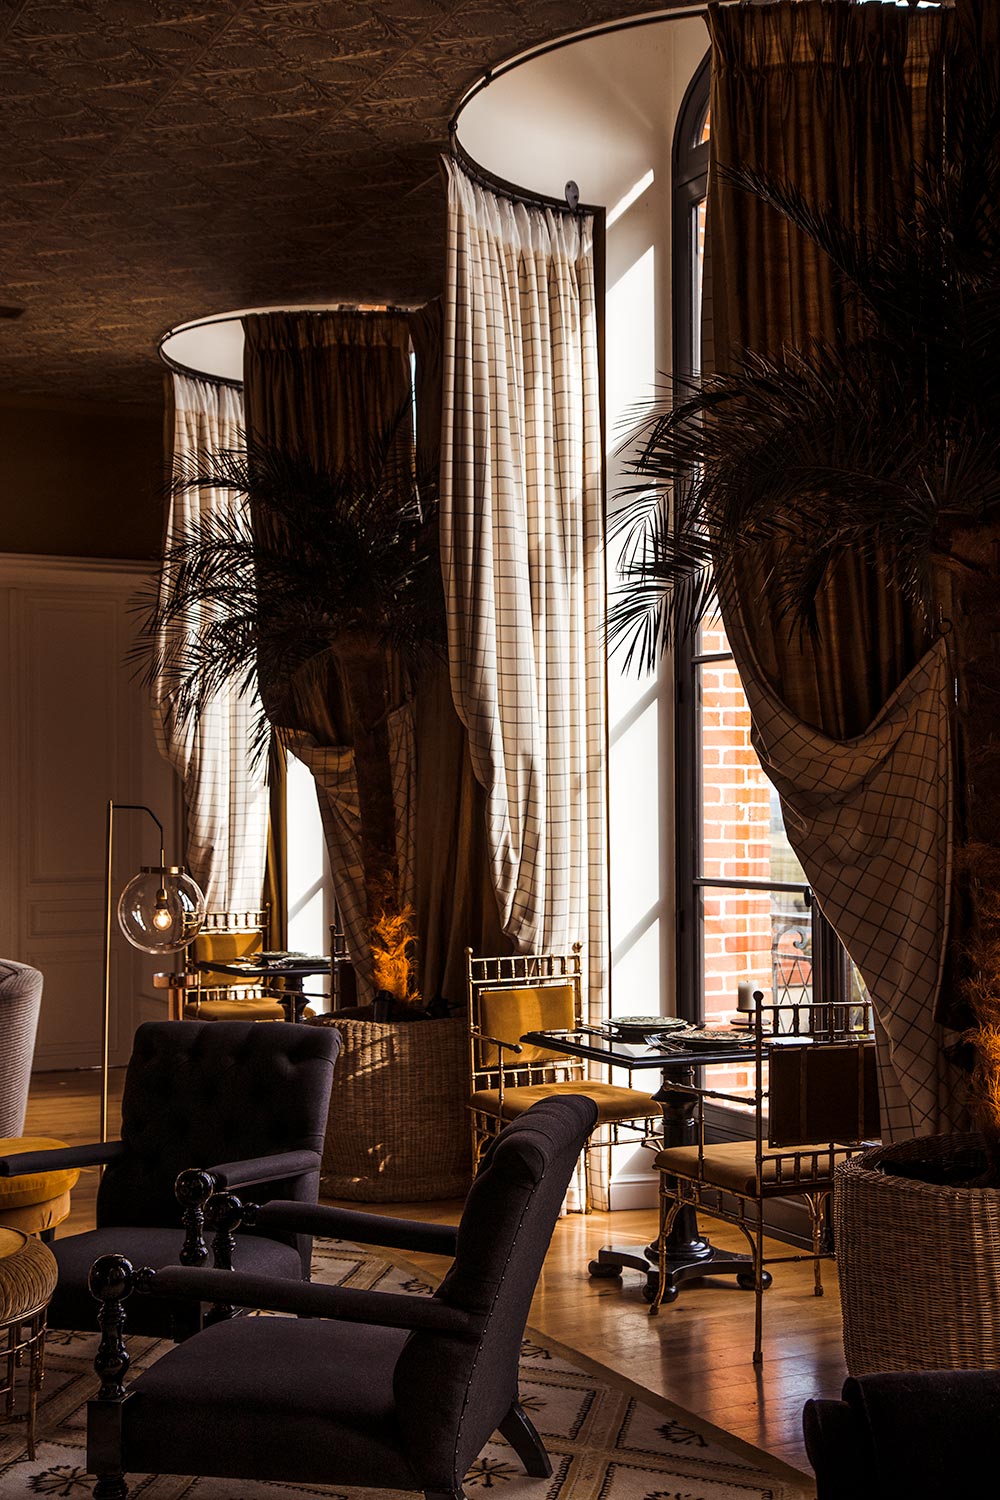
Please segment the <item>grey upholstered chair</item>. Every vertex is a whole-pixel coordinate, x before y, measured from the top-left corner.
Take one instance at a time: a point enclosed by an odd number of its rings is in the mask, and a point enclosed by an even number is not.
[[[123,1473],[134,1471],[424,1491],[438,1500],[461,1500],[463,1477],[493,1432],[499,1429],[534,1478],[552,1473],[544,1446],[518,1401],[518,1357],[531,1298],[575,1162],[597,1118],[597,1107],[586,1097],[569,1095],[537,1103],[504,1129],[485,1151],[457,1229],[334,1209],[272,1204],[256,1214],[257,1227],[307,1230],[358,1241],[453,1254],[453,1263],[433,1297],[294,1283],[222,1271],[169,1270],[140,1275],[120,1256],[106,1256],[93,1267],[92,1288],[104,1301],[102,1346],[95,1363],[103,1385],[88,1411],[88,1471],[99,1476],[95,1496],[116,1500],[128,1495]],[[122,1301],[135,1280],[143,1288],[295,1313],[299,1318],[244,1317],[216,1324],[167,1353],[124,1391],[120,1380],[127,1363],[120,1337]]]
[[[974,1496],[994,1493],[997,1454],[1000,1449],[1000,1371],[963,1369],[938,1371],[890,1372],[847,1379],[840,1399],[807,1401],[802,1417],[807,1451],[817,1477],[817,1500],[941,1500],[948,1496]]]
[[[275,1022],[148,1022],[137,1029],[123,1089],[121,1141],[0,1157],[0,1175],[11,1176],[67,1166],[106,1166],[97,1194],[95,1230],[58,1239],[51,1246],[59,1266],[59,1280],[47,1315],[50,1328],[94,1329],[97,1310],[87,1285],[90,1268],[96,1257],[114,1249],[157,1268],[178,1263],[186,1239],[174,1186],[179,1175],[197,1179],[196,1169],[207,1171],[210,1179],[191,1205],[196,1215],[212,1189],[241,1188],[252,1200],[277,1196],[306,1206],[315,1202],[334,1063],[341,1043],[337,1030]],[[309,1233],[263,1228],[241,1239],[240,1263],[247,1271],[307,1280],[311,1248]],[[135,1306],[129,1328],[143,1334],[176,1336],[191,1329],[189,1304],[153,1297]]]
[[[36,968],[7,959],[0,959],[0,1137],[17,1137],[23,1133],[44,977]]]

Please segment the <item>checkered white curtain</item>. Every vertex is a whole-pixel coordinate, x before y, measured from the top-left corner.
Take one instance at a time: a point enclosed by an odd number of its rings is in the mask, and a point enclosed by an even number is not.
[[[754,746],[781,797],[787,834],[820,904],[864,978],[875,1010],[883,1138],[890,1141],[969,1128],[956,1087],[956,1068],[945,1057],[944,1046],[958,1039],[933,1019],[943,969],[950,903],[952,774],[948,706],[953,684],[943,639],[919,661],[862,736],[846,741],[834,740],[798,718],[775,696],[753,658],[730,601],[725,618],[752,714]]]
[[[187,819],[186,864],[204,891],[210,911],[256,910],[261,904],[267,841],[268,801],[265,766],[251,767],[250,728],[256,705],[230,688],[222,691],[205,707],[197,723],[178,724],[172,719],[168,691],[154,687],[154,716],[160,749],[183,779]],[[173,473],[200,454],[221,448],[234,448],[242,443],[243,409],[240,391],[210,382],[174,375]],[[167,524],[166,545],[201,513],[231,505],[231,495],[214,489],[172,495]],[[190,630],[198,630],[200,618],[191,618]]]
[[[468,731],[472,763],[487,798],[487,839],[502,926],[522,952],[564,950],[577,939],[585,943],[590,1016],[606,1015],[607,949],[603,496],[591,218],[518,205],[473,183],[458,165],[448,160],[449,216],[444,338],[441,473],[441,552],[448,616],[451,680],[455,706]]]

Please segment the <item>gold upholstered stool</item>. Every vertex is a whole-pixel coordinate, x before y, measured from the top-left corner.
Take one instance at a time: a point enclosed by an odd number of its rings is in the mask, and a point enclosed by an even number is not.
[[[70,1168],[6,1178],[0,1176],[0,1225],[49,1239],[53,1238],[55,1227],[69,1215],[71,1190],[78,1180],[79,1169]],[[65,1141],[45,1137],[26,1136],[0,1139],[0,1156],[22,1152],[50,1150],[66,1147]]]
[[[27,1451],[29,1459],[35,1459],[35,1421],[39,1391],[44,1374],[44,1342],[47,1308],[57,1281],[57,1264],[49,1247],[19,1230],[0,1226],[0,1396],[4,1401],[4,1416],[9,1421],[14,1413],[16,1369],[28,1361],[28,1396],[26,1418]]]

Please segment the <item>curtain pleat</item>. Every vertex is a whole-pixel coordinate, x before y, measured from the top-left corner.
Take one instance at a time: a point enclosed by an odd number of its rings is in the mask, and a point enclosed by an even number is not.
[[[478,953],[502,954],[513,951],[513,945],[502,930],[490,879],[485,834],[485,795],[473,772],[466,731],[453,706],[447,661],[430,660],[422,667],[415,693],[415,726],[417,766],[415,883],[423,989],[427,998],[444,997],[452,1004],[464,1002],[466,983],[465,948],[470,946]],[[417,475],[438,484],[441,451],[443,300],[438,298],[408,315],[414,353]]]
[[[364,473],[374,445],[403,414],[398,440],[408,462],[412,433],[408,411],[410,391],[409,330],[406,313],[319,312],[280,312],[245,316],[244,393],[247,431],[288,451],[308,455],[316,465],[337,469],[349,464]]]
[[[577,939],[586,945],[589,1014],[596,1020],[606,1014],[607,902],[606,889],[603,510],[592,220],[514,204],[478,186],[454,162],[446,162],[449,190],[441,476],[441,539],[453,698],[469,736],[472,766],[486,796],[486,838],[501,924],[521,952],[564,949]]]
[[[178,723],[173,714],[170,693],[154,685],[154,716],[160,749],[183,780],[187,822],[186,865],[203,890],[210,911],[257,910],[262,900],[268,824],[267,768],[251,764],[251,729],[258,705],[231,687],[216,693],[195,722]],[[189,467],[198,454],[242,445],[243,410],[239,391],[207,381],[174,375],[172,467],[175,475]],[[198,489],[172,493],[167,521],[166,547],[201,516],[229,508],[231,498],[226,491]],[[188,624],[192,633],[203,627],[203,608]]]
[[[289,682],[261,682],[261,692],[284,741],[314,772],[338,901],[362,1001],[372,996],[370,925],[386,892],[375,888],[373,869],[391,873],[396,897],[403,902],[413,897],[413,806],[416,781],[412,723],[413,708],[399,664],[373,642],[333,651]],[[260,443],[309,458],[317,468],[335,472],[349,468],[362,476],[378,467],[380,446],[393,428],[401,472],[410,474],[413,437],[410,404],[410,340],[407,316],[402,313],[295,312],[248,315],[245,319],[244,392],[248,432]]]
[[[873,783],[868,797],[844,789],[863,771],[900,684],[921,680],[925,697],[940,685],[923,624],[879,570],[848,560],[835,571],[819,600],[817,634],[793,631],[767,603],[767,579],[782,569],[780,545],[750,552],[720,590],[727,633],[754,712],[755,742],[782,795],[789,837],[828,914],[869,983],[882,1034],[879,1055],[887,1138],[953,1127],[954,1072],[944,1056],[945,1034],[934,1021],[948,908],[951,824],[939,796],[914,797],[912,845],[936,851],[940,882],[878,882],[867,922],[845,916],[842,888],[850,862],[840,858],[847,843],[864,863],[883,857],[896,868],[891,840],[899,833]],[[709,199],[714,359],[718,370],[744,349],[772,355],[821,339],[834,348],[846,346],[859,332],[859,310],[844,293],[829,260],[774,209],[726,182],[720,167],[747,167],[794,184],[808,202],[856,224],[891,222],[910,212],[916,172],[940,147],[943,13],[873,5],[832,5],[803,0],[760,7],[711,7],[712,79]],[[911,779],[932,786],[951,769],[939,734],[927,733],[908,745],[908,766],[926,757]],[[818,802],[813,794],[833,756],[842,782]],[[920,1035],[924,1053],[917,1067],[903,1038]],[[834,819],[836,839],[823,839],[824,820]]]
[[[851,223],[877,223],[905,215],[913,199],[915,170],[936,144],[940,15],[877,5],[830,5],[821,0],[763,6],[712,7],[708,16],[712,43],[711,155],[708,214],[712,248],[712,298],[715,369],[725,371],[733,354],[746,349],[776,356],[783,348],[806,349],[817,338],[841,348],[858,334],[858,309],[844,294],[829,258],[770,206],[726,183],[719,168],[743,166],[789,181],[810,201]],[[780,555],[768,550],[745,559],[737,583],[759,665],[800,717],[839,739],[862,733],[929,644],[910,606],[874,572],[849,560],[837,570],[818,603],[820,627],[817,637],[790,631],[787,621],[752,606],[770,572],[781,567]]]

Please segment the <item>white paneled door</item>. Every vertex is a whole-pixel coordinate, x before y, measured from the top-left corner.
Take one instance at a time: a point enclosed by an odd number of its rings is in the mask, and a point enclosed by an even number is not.
[[[180,796],[176,777],[157,753],[146,696],[125,659],[135,622],[129,605],[145,576],[141,564],[0,555],[0,688],[5,711],[0,716],[0,955],[37,966],[44,975],[43,1003],[35,1056],[35,1069],[65,1069],[100,1065],[106,806],[108,800],[150,805],[166,827],[168,862],[177,861]],[[163,992],[152,989],[152,972],[170,964],[135,951],[120,935],[115,922],[112,937],[111,1064],[126,1062],[135,1026],[142,1020],[166,1015]],[[115,818],[114,898],[140,864],[158,863],[158,836],[154,823],[142,813],[123,813]]]

